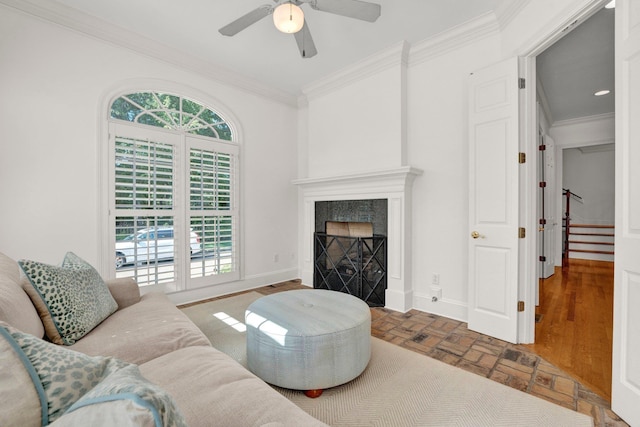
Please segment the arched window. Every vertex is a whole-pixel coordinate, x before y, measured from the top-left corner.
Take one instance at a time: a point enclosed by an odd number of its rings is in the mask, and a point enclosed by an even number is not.
[[[232,127],[220,114],[196,101],[173,94],[146,91],[120,95],[110,106],[109,129],[110,177],[109,218],[111,233],[110,245],[115,245],[115,277],[134,277],[140,285],[157,285],[167,292],[176,291],[238,279],[237,236],[238,217],[237,196],[238,157],[239,147],[235,142]]]
[[[139,92],[121,96],[111,104],[111,118],[149,125],[164,128],[182,131],[192,134],[204,136],[227,141],[232,141],[232,133],[228,124],[215,112],[199,103],[176,95],[152,92]]]

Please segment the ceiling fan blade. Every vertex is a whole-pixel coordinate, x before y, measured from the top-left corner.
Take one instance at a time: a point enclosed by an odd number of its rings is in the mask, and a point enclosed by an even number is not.
[[[340,15],[370,22],[376,21],[381,12],[381,6],[378,4],[355,0],[312,0],[308,2],[312,8],[321,11]]]
[[[222,35],[229,36],[233,36],[253,24],[272,13],[273,9],[273,6],[267,4],[261,6],[237,19],[225,26],[219,29],[219,31]]]
[[[293,34],[297,43],[300,53],[303,58],[311,58],[317,54],[317,50],[310,32],[306,19],[301,30]]]

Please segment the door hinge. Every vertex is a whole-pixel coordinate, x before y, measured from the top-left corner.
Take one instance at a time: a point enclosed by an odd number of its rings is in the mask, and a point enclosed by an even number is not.
[[[526,153],[522,152],[519,152],[518,155],[518,160],[519,164],[523,164],[526,163]]]
[[[547,223],[547,220],[544,218],[540,218],[539,220],[539,224],[543,225]]]
[[[525,78],[519,78],[518,81],[518,88],[521,89],[525,89],[526,85],[526,81]]]
[[[539,261],[544,262],[546,262],[546,256],[540,256],[539,259]]]
[[[521,239],[526,237],[526,229],[523,227],[519,227],[518,232],[518,237],[521,238]]]
[[[538,146],[539,151],[546,151],[546,145],[542,144]]]
[[[548,184],[544,181],[540,181],[542,182],[539,182],[539,187],[541,188],[545,188],[547,185]]]
[[[517,308],[518,312],[523,312],[525,309],[525,302],[523,301],[518,301],[518,305]]]

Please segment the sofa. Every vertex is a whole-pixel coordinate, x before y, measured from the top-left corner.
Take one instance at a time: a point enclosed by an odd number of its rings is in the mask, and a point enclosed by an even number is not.
[[[28,263],[18,262],[0,253],[0,337],[0,393],[0,425],[41,426],[53,421],[46,411],[59,410],[51,425],[133,425],[244,426],[322,426],[326,425],[307,414],[234,360],[212,346],[206,336],[162,293],[151,292],[142,295],[133,279],[98,280],[99,290],[109,294],[96,297],[89,293],[88,304],[94,299],[107,298],[112,306],[105,317],[89,330],[71,340],[60,342],[60,337],[51,337],[51,317],[56,309],[67,310],[71,304],[59,303],[57,308],[43,307],[37,296],[45,298],[45,291],[34,292],[34,279]],[[59,367],[70,358],[84,370],[79,376],[89,378],[93,387],[75,388],[69,395],[76,394],[76,403],[67,401],[51,389],[55,376],[68,371]],[[95,276],[97,272],[73,258],[65,258],[63,265],[50,267],[64,276],[77,277],[77,269]],[[49,387],[46,398],[42,397],[42,384]],[[168,401],[163,410],[162,402],[154,408],[155,401]],[[43,375],[38,369],[49,369]],[[39,377],[34,377],[34,366]]]

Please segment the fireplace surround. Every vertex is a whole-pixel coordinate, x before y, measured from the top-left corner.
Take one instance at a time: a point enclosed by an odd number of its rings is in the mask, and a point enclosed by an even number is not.
[[[412,185],[416,177],[421,175],[423,171],[407,166],[403,167],[337,176],[299,179],[292,182],[300,188],[299,224],[299,245],[301,249],[300,264],[300,275],[303,283],[311,285],[313,281],[314,267],[314,242],[316,202],[342,200],[387,199],[387,288],[385,292],[385,307],[402,312],[410,310],[413,305],[413,288],[411,280],[411,228],[412,224],[411,213]]]

